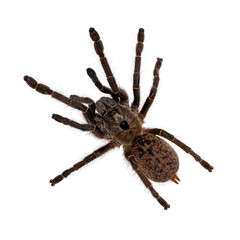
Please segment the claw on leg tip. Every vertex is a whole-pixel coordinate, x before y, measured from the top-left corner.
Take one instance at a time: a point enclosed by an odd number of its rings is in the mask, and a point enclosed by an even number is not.
[[[49,182],[51,183],[51,186],[54,186],[55,184],[51,178]]]

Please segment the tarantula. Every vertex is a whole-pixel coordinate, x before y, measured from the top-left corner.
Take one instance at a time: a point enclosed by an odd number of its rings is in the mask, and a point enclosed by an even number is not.
[[[63,172],[55,178],[50,180],[52,186],[58,183],[75,171],[112,149],[123,145],[124,155],[144,184],[149,189],[153,196],[167,210],[170,206],[156,191],[149,180],[160,182],[164,182],[171,180],[176,183],[180,180],[176,174],[179,167],[179,162],[177,154],[171,146],[159,136],[165,138],[178,146],[191,155],[206,169],[211,172],[213,168],[209,163],[205,161],[190,148],[165,130],[156,128],[148,129],[142,127],[143,121],[155,98],[159,82],[159,70],[162,64],[163,59],[157,58],[153,74],[153,84],[150,93],[140,111],[139,109],[140,101],[140,76],[141,54],[143,50],[144,34],[144,29],[140,28],[138,34],[136,47],[135,66],[133,76],[133,91],[134,99],[130,107],[127,93],[123,89],[119,88],[116,82],[104,53],[104,47],[99,35],[94,28],[89,28],[90,36],[94,43],[94,47],[106,75],[110,88],[103,85],[99,80],[94,70],[90,68],[87,69],[87,73],[95,85],[102,93],[108,94],[112,97],[103,97],[95,103],[93,100],[87,97],[80,97],[72,94],[69,98],[59,93],[54,91],[47,86],[40,83],[28,76],[24,76],[24,79],[30,87],[43,94],[47,94],[60,101],[82,112],[88,124],[81,124],[56,114],[51,115],[53,119],[59,122],[84,131],[91,131],[96,137],[109,140],[108,144],[96,150],[82,160]]]

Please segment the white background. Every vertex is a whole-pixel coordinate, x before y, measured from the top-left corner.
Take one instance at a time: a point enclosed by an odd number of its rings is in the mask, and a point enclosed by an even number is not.
[[[105,239],[220,239],[239,239],[239,169],[240,165],[239,154],[239,102],[240,77],[239,64],[240,46],[239,25],[240,19],[238,1],[105,1],[12,1],[1,1],[0,8],[1,36],[0,40],[1,120],[1,169],[0,180],[1,184],[0,213],[1,225],[0,238],[5,240],[12,239]],[[48,181],[105,143],[90,135],[60,124],[50,118],[53,112],[84,123],[81,113],[62,104],[29,88],[23,80],[23,76],[27,74],[56,90],[67,95],[74,94],[99,99],[101,95],[86,74],[86,68],[91,67],[95,69],[102,82],[107,84],[104,74],[88,34],[89,27],[97,28],[105,46],[105,51],[119,85],[127,90],[132,101],[132,79],[135,51],[136,37],[139,27],[144,27],[146,36],[142,61],[141,89],[143,102],[149,92],[152,82],[152,71],[157,57],[164,58],[158,94],[144,126],[162,128],[173,134],[189,146],[215,167],[214,171],[210,173],[204,169],[190,156],[174,145],[180,159],[179,176],[181,180],[179,186],[171,182],[154,185],[159,194],[172,205],[166,212],[151,195],[125,160],[121,149],[114,150],[73,174],[55,187],[51,187]]]

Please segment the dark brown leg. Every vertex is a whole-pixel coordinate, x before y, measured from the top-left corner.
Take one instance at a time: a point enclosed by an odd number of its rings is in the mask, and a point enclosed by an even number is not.
[[[84,112],[83,113],[83,114],[88,123],[91,124],[95,125],[95,129],[91,132],[97,137],[100,138],[104,138],[104,135],[97,125],[96,121],[95,120],[95,116],[96,118],[98,114],[95,113],[95,107],[96,109],[95,103],[92,99],[84,97],[80,97],[75,95],[71,95],[69,99],[70,103],[70,107],[71,106]],[[86,103],[88,104],[88,108],[84,105],[81,103]]]
[[[154,78],[153,79],[153,85],[151,89],[150,93],[143,106],[140,112],[139,117],[142,119],[144,119],[147,113],[153,102],[156,95],[159,82],[160,78],[159,77],[159,70],[161,67],[163,59],[157,58],[157,63],[156,61],[155,67],[153,73]]]
[[[107,78],[109,84],[114,94],[115,94],[122,100],[120,101],[124,103],[128,102],[128,96],[125,91],[119,89],[117,85],[116,81],[111,70],[107,60],[104,54],[104,47],[99,35],[94,28],[90,28],[89,30],[91,39],[94,41],[94,47],[96,52],[99,57],[103,68]]]
[[[147,129],[148,132],[153,134],[161,136],[165,138],[174,143],[182,149],[187,153],[188,153],[193,156],[196,161],[198,162],[206,169],[210,172],[212,172],[213,168],[209,163],[204,160],[189,147],[180,141],[171,134],[162,129],[155,128],[153,129]]]
[[[91,99],[87,98],[81,98],[74,95],[69,98],[59,93],[54,91],[47,86],[43,84],[37,82],[36,80],[29,76],[24,76],[24,79],[29,86],[39,92],[43,94],[50,95],[54,98],[66,104],[83,112],[83,114],[88,123],[95,125],[96,123],[94,119],[95,114],[93,111],[94,106],[90,103],[94,102]],[[97,126],[96,128],[92,133],[96,136],[100,138],[104,137],[100,130],[99,130]],[[89,107],[89,108],[82,104],[84,101],[90,105],[93,107]]]
[[[93,109],[94,108],[86,107],[83,103],[82,105],[83,101],[78,100],[80,99],[82,100],[81,98],[75,95],[72,95],[69,99],[69,104],[70,106],[83,112],[83,114],[88,123],[94,124],[95,125],[96,123],[94,119],[95,114],[96,113],[92,111]]]
[[[63,125],[68,125],[77,129],[84,131],[94,131],[96,127],[95,125],[89,124],[80,124],[74,121],[57,114],[54,114],[53,113],[52,118],[58,122],[65,124]]]
[[[24,76],[24,79],[25,81],[29,86],[37,91],[42,94],[50,95],[54,98],[70,106],[69,98],[68,98],[63,95],[59,93],[54,91],[47,86],[43,84],[37,82],[36,80],[29,76]]]
[[[149,189],[153,196],[153,197],[157,199],[157,200],[164,208],[166,211],[171,206],[160,196],[159,195],[153,187],[151,183],[144,175],[141,170],[140,170],[135,162],[134,156],[132,155],[131,154],[128,158],[132,166],[132,167],[136,172],[146,187],[147,188]]]
[[[54,98],[72,107],[82,111],[85,117],[89,123],[95,124],[94,117],[89,108],[74,99],[71,99],[59,93],[54,91],[47,86],[43,84],[39,83],[34,79],[33,78],[28,76],[24,76],[24,79],[29,86],[39,92],[43,94],[50,95]]]
[[[33,78],[28,76],[24,76],[24,79],[29,86],[37,91],[42,94],[50,95],[54,98],[72,107],[82,111],[82,112],[86,114],[88,110],[88,108],[84,105],[74,100],[76,99],[71,99],[59,93],[54,91],[47,86],[43,84],[39,83],[34,79]]]
[[[140,78],[140,74],[141,58],[141,54],[143,50],[144,34],[144,29],[142,28],[140,28],[138,34],[137,40],[138,42],[136,46],[136,50],[135,65],[133,77],[133,88],[134,100],[132,104],[131,108],[135,110],[136,109],[137,111],[139,106],[140,100],[140,84],[139,86]]]
[[[88,68],[87,71],[88,76],[90,77],[97,88],[102,92],[108,94],[110,94],[115,101],[118,102],[118,96],[114,94],[113,93],[111,89],[103,85],[102,85],[97,76],[94,70],[90,68]]]
[[[111,141],[106,145],[96,150],[91,154],[87,156],[81,161],[72,166],[73,167],[66,170],[59,175],[53,179],[50,180],[51,185],[53,186],[61,181],[65,178],[66,178],[73,172],[78,170],[82,167],[103,154],[117,146],[117,145],[115,142]]]
[[[80,97],[76,95],[71,95],[70,97],[70,101],[73,100],[71,101],[76,101],[80,103],[84,103],[89,105],[88,106],[92,114],[94,115],[95,113],[96,106],[94,101],[90,98],[86,97]]]

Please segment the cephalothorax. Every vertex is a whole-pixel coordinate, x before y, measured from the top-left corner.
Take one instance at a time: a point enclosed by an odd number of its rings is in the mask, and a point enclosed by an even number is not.
[[[191,155],[206,169],[211,172],[213,168],[210,164],[203,160],[189,147],[164,130],[155,128],[151,129],[142,128],[143,121],[156,95],[159,82],[159,70],[162,64],[162,59],[158,58],[153,73],[153,84],[150,93],[140,111],[139,109],[140,97],[140,76],[141,54],[143,49],[144,35],[144,31],[141,27],[138,33],[136,49],[135,66],[133,76],[133,90],[134,98],[133,103],[129,107],[128,95],[123,89],[119,88],[116,82],[104,53],[104,47],[99,35],[93,27],[89,29],[91,39],[94,41],[95,52],[99,55],[101,63],[107,78],[110,88],[101,84],[94,70],[88,68],[87,73],[98,89],[102,92],[112,97],[103,97],[95,103],[93,100],[87,97],[80,97],[72,94],[69,98],[59,93],[52,90],[45,85],[39,83],[31,77],[25,75],[24,79],[28,85],[40,93],[50,95],[54,98],[68,105],[81,111],[86,119],[87,124],[81,124],[56,114],[52,115],[53,119],[59,122],[84,131],[91,131],[96,137],[109,140],[108,144],[96,150],[82,160],[63,172],[55,178],[50,180],[51,185],[53,186],[61,181],[72,173],[113,148],[123,145],[124,153],[125,156],[144,184],[158,201],[166,210],[170,206],[155,190],[149,180],[160,182],[171,180],[176,183],[180,180],[176,174],[179,167],[179,161],[177,155],[171,146],[159,136],[167,139],[175,144]]]

